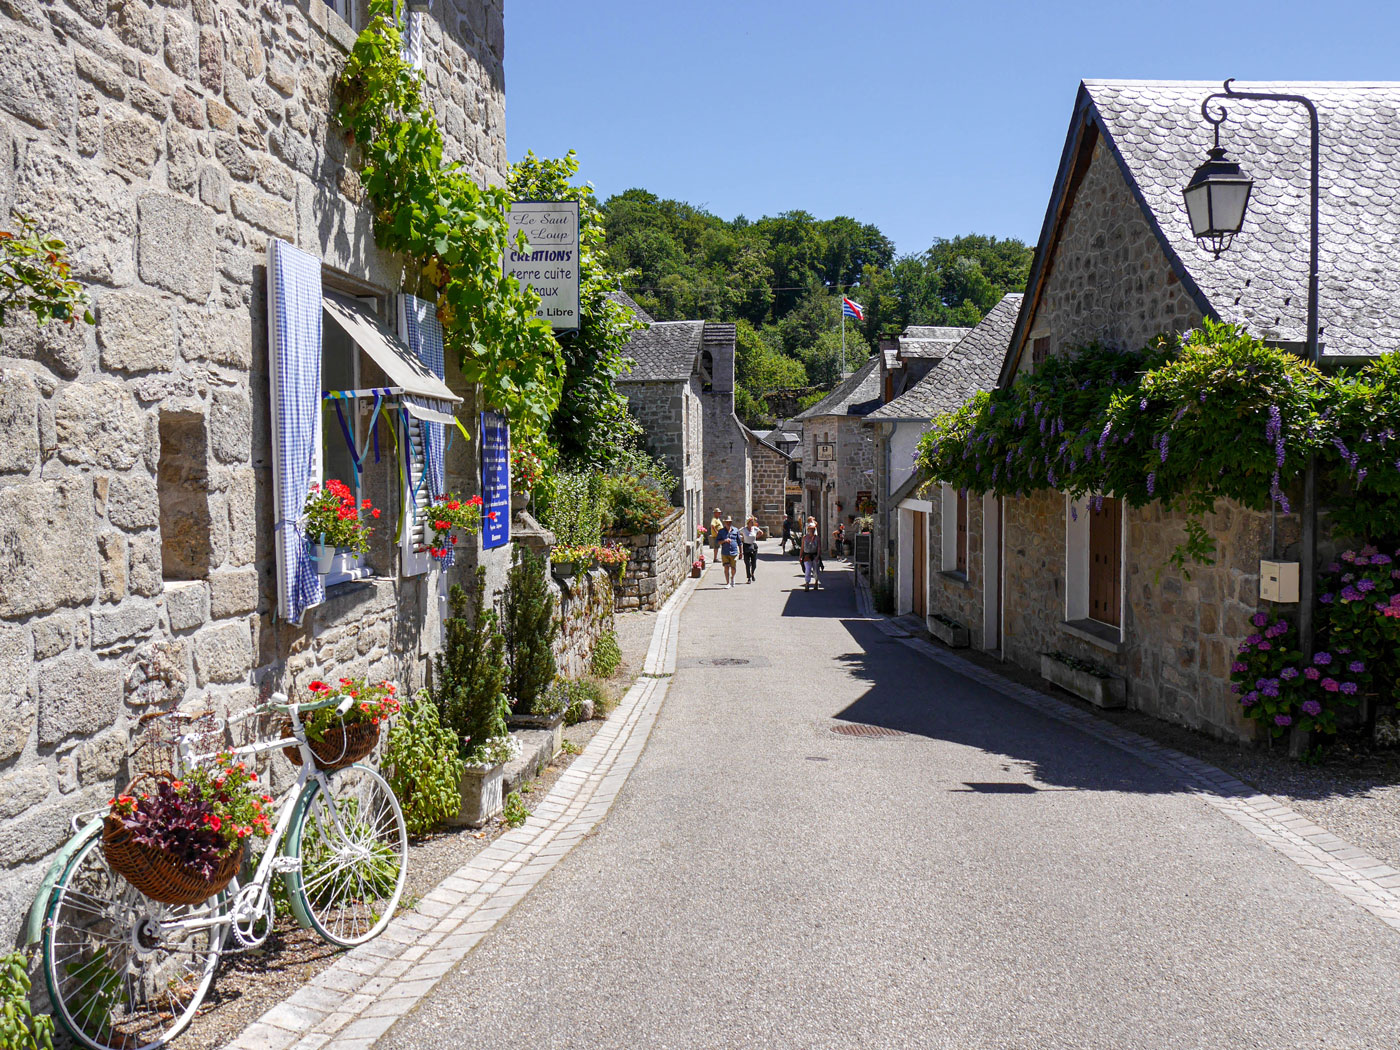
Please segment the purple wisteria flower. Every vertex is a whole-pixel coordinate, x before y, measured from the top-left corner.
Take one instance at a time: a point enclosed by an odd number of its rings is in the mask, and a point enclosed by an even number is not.
[[[1155,472],[1150,472],[1147,476],[1147,492],[1152,495],[1155,491],[1155,480],[1156,476]]]
[[[1309,699],[1301,705],[1303,712],[1308,715],[1314,717],[1318,716],[1322,710],[1321,704],[1317,700]]]

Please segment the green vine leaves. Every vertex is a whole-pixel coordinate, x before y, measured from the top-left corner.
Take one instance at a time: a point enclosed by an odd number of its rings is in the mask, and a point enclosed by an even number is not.
[[[9,321],[9,313],[16,310],[31,312],[41,325],[57,319],[73,325],[80,318],[88,324],[94,323],[87,296],[79,282],[70,277],[71,268],[63,240],[41,237],[33,219],[16,211],[13,230],[0,230],[0,329]]]
[[[403,57],[396,2],[371,0],[369,24],[356,41],[341,77],[337,119],[362,153],[361,181],[375,209],[375,233],[380,247],[414,258],[437,294],[437,315],[443,326],[445,349],[459,357],[464,379],[480,385],[486,403],[506,413],[520,438],[545,431],[563,389],[564,361],[549,324],[535,316],[539,297],[502,272],[501,262],[508,245],[508,192],[504,187],[479,187],[457,163],[444,164],[444,139],[432,108],[424,101],[422,75]]]

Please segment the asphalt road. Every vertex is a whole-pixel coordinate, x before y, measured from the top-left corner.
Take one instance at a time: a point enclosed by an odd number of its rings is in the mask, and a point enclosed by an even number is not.
[[[649,742],[610,816],[378,1046],[390,1048],[855,1048],[1334,1048],[1380,1050],[1400,1045],[1400,936],[1197,799],[1175,789],[1167,774],[938,667],[858,618],[850,574],[832,567],[823,592],[803,593],[794,563],[770,544],[754,584],[723,590],[713,570],[682,614],[679,669]],[[862,740],[834,734],[833,719],[903,729],[905,736]]]

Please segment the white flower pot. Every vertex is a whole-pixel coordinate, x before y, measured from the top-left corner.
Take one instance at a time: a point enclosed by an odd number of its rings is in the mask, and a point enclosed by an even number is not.
[[[460,781],[460,810],[458,816],[449,819],[449,823],[460,826],[480,827],[493,817],[503,811],[503,785],[505,764],[490,766],[466,766]]]
[[[337,554],[336,547],[315,543],[311,546],[311,551],[316,567],[317,574],[324,576],[332,571]]]

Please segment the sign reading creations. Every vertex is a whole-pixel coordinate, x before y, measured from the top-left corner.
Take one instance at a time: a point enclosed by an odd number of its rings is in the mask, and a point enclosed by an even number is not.
[[[504,264],[505,273],[515,277],[522,286],[531,286],[542,299],[537,315],[550,323],[555,331],[577,331],[580,325],[579,288],[579,211],[577,201],[516,201],[509,208],[509,239]],[[524,232],[530,249],[521,253],[515,246],[516,233]]]

